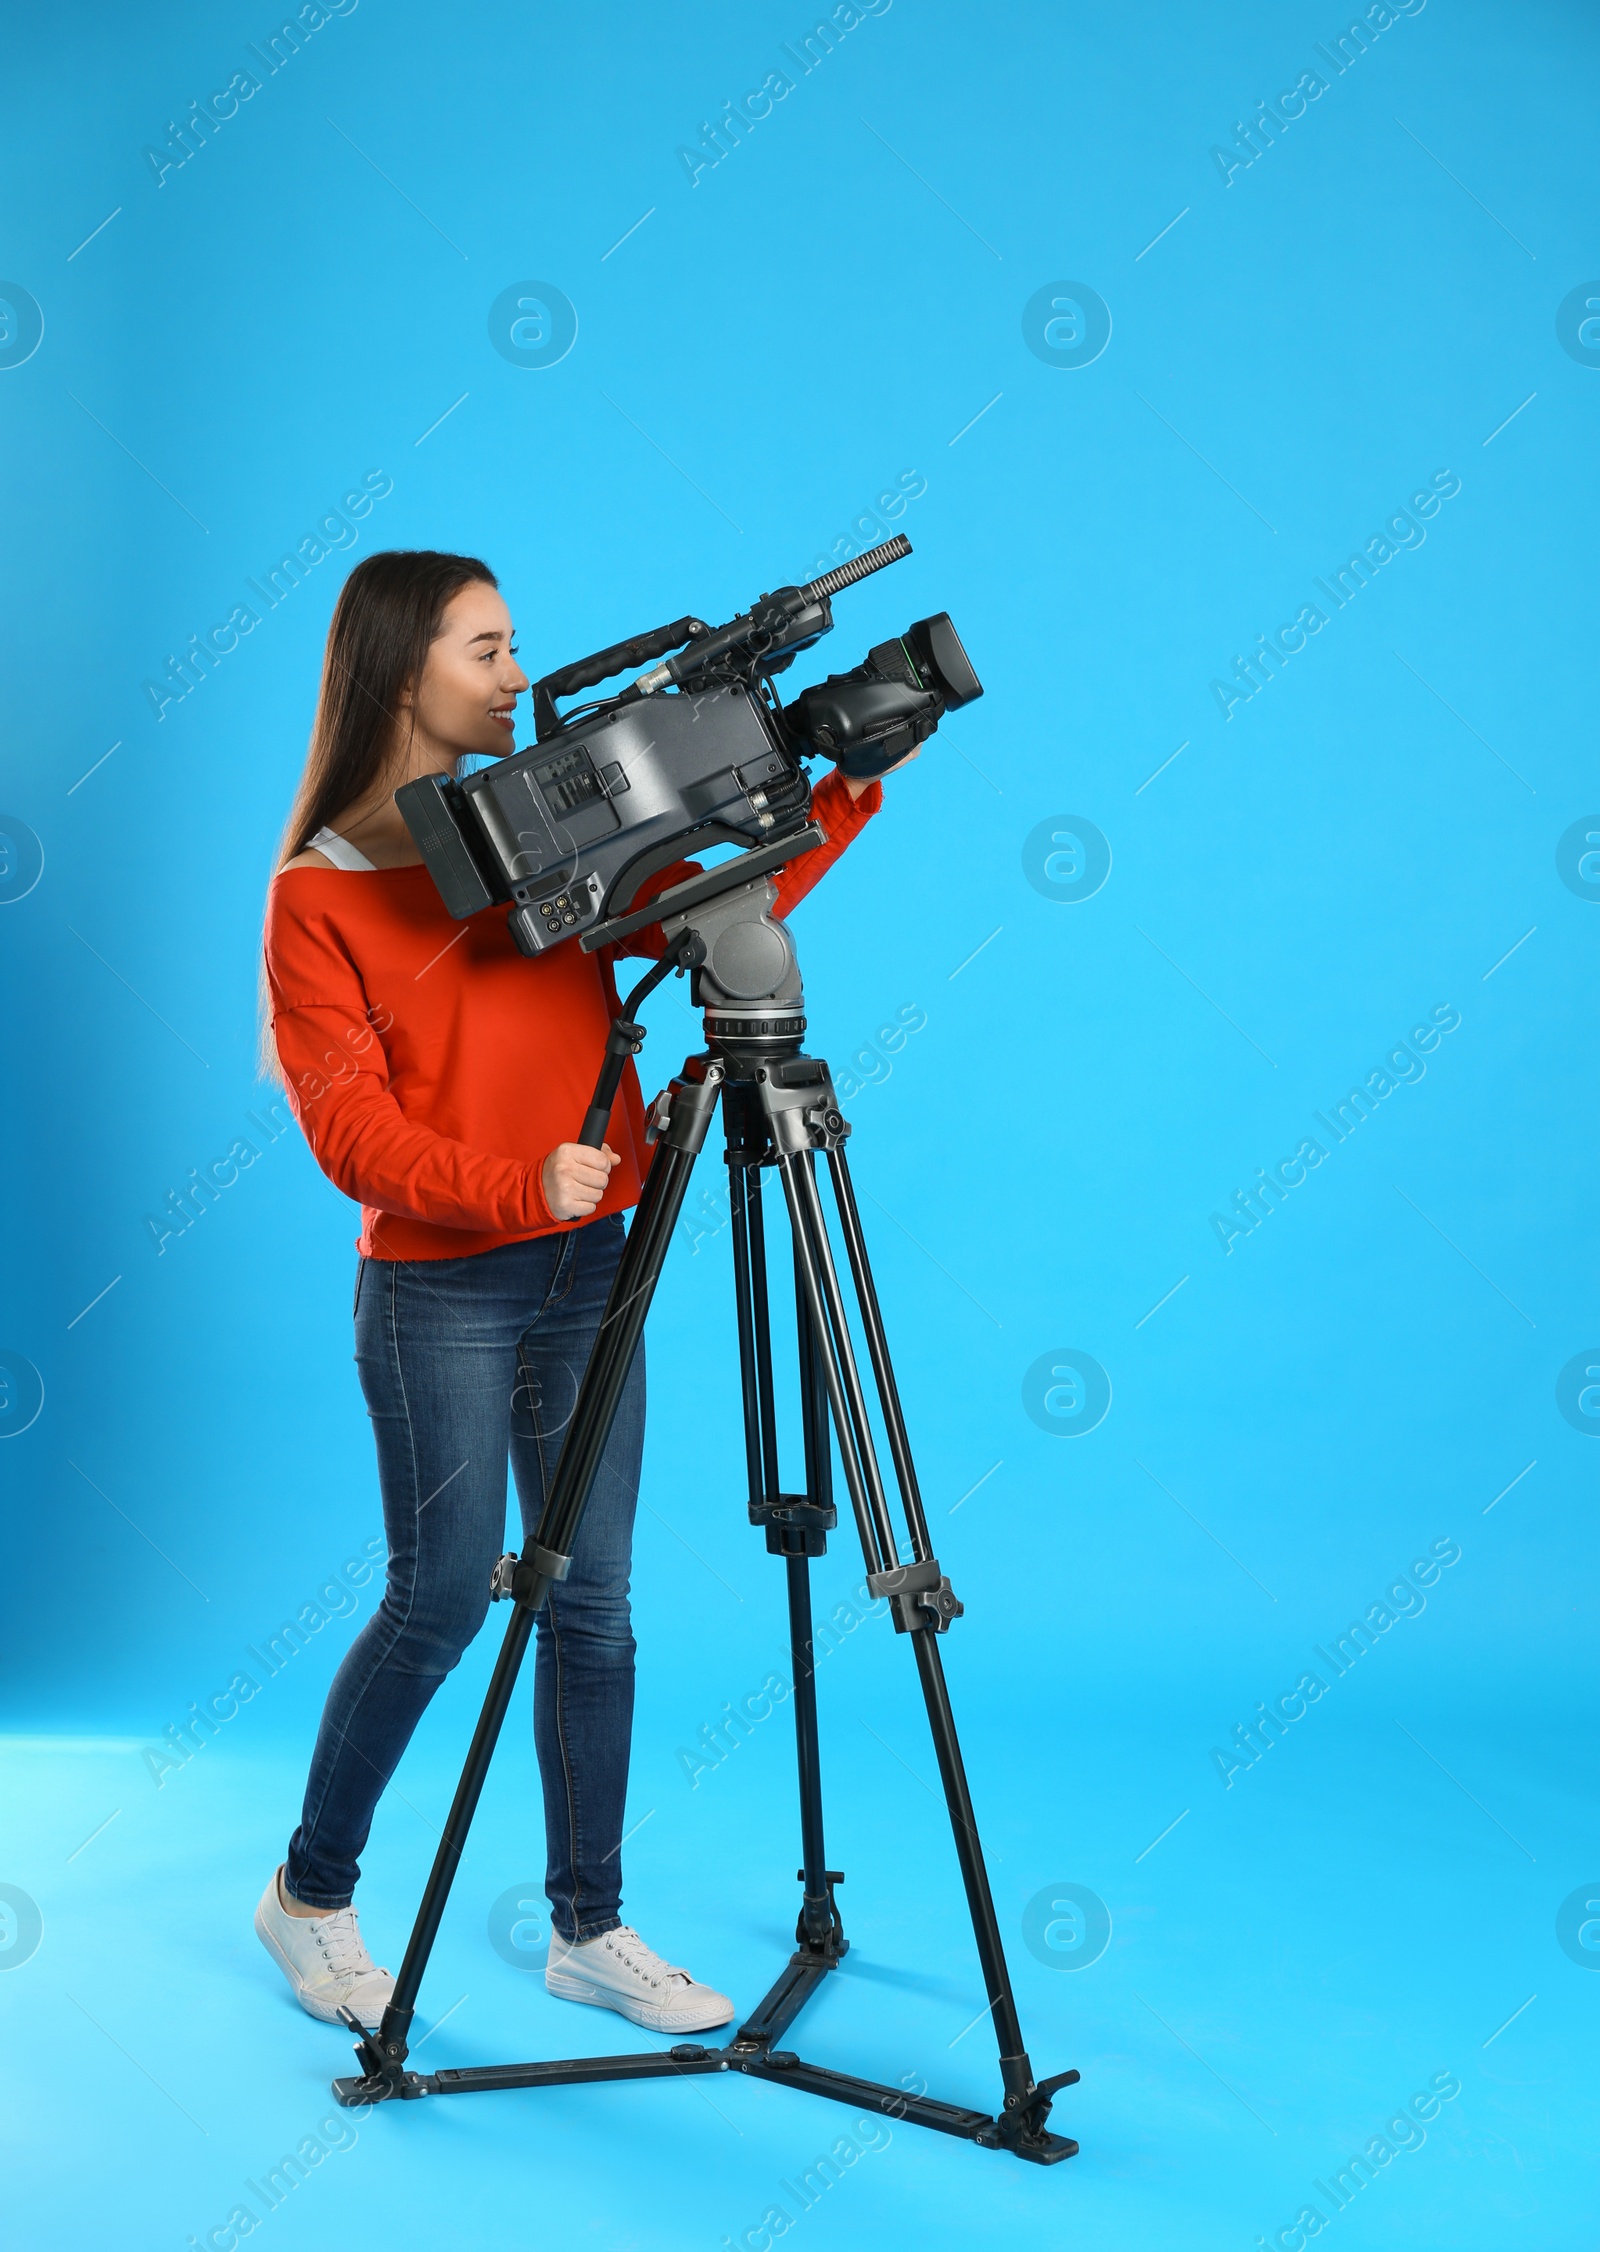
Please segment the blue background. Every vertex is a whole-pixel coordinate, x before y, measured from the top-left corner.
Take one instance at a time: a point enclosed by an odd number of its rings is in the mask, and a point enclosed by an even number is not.
[[[251,57],[275,26],[243,5],[12,14],[2,268],[27,342],[25,290],[44,313],[36,352],[4,368],[7,1794],[0,1901],[14,2243],[205,2242],[248,2181],[330,2117],[350,2135],[264,2221],[276,2243],[758,2245],[783,2204],[810,2243],[1290,2247],[1315,2206],[1341,2245],[1571,2247],[1590,2207],[1599,1828],[1592,1790],[1594,1092],[1584,1014],[1600,896],[1557,844],[1600,803],[1591,746],[1599,26],[1575,3],[1429,0],[1377,32],[1339,75],[1326,47],[1349,19],[1312,1],[991,8],[893,0],[802,72],[810,18],[778,1],[454,14],[359,0],[269,74]],[[501,575],[531,672],[687,609],[722,616],[762,589],[902,529],[915,557],[837,606],[838,631],[806,664],[851,663],[874,640],[947,606],[988,693],[889,784],[884,812],[796,920],[818,1050],[857,1083],[852,1148],[939,1548],[968,1610],[946,1656],[1037,2069],[1079,2066],[1054,2122],[1084,2146],[1045,2173],[910,2128],[863,2152],[804,2214],[784,2187],[851,2116],[779,2089],[718,2081],[331,2115],[348,2055],[292,2007],[249,1917],[297,1810],[317,1710],[370,1585],[183,1767],[155,1780],[143,1749],[221,1686],[380,1526],[371,1448],[350,1358],[353,1213],[289,1132],[159,1256],[145,1223],[272,1090],[255,1079],[254,989],[264,888],[313,711],[330,607],[354,554],[436,544],[486,555]],[[679,1749],[783,1661],[779,1580],[743,1521],[725,1235],[713,1212],[674,1249],[651,1333],[651,1435],[636,1570],[640,1695],[626,1905],[650,1938],[749,2006],[777,1968],[795,1907],[791,1756],[780,1715],[690,1786]],[[841,1639],[821,1683],[848,1963],[796,2031],[802,2053],[992,2107],[983,2001],[908,1654],[880,1615]],[[549,2001],[490,1912],[543,1854],[525,1697],[506,1737],[422,2001],[431,2066],[597,2047],[629,2037]],[[493,1653],[492,1632],[439,1695],[385,1801],[360,1895],[379,1960],[396,1963]],[[1255,1763],[1223,1779],[1215,1749],[1433,1543],[1461,1551],[1433,1589]],[[1225,1251],[1213,1215],[1437,1008],[1460,1013],[1413,1079]],[[1213,685],[1440,471],[1460,480],[1407,550],[1225,718]],[[159,720],[145,687],[371,471],[393,482],[304,582]],[[1460,2094],[1336,2214],[1315,2188],[1438,2073]],[[575,309],[559,361],[519,366],[491,337],[490,308],[531,277]],[[190,104],[254,68],[260,89],[159,183],[146,155]],[[1111,1404],[1043,1428],[1028,1373],[1089,1356]],[[1211,153],[1312,69],[1331,83],[1230,178]],[[715,166],[677,153],[771,71],[796,82]],[[681,1001],[652,1002],[647,1093],[695,1040]],[[1088,896],[1050,897],[1093,824],[1111,852]],[[860,1578],[842,1537],[818,1575],[831,1603]],[[1109,342],[1070,365],[1092,291]]]

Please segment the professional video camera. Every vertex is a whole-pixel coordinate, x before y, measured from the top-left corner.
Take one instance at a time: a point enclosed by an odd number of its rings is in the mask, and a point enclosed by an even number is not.
[[[646,879],[690,850],[727,842],[746,849],[780,841],[806,824],[812,792],[801,761],[822,754],[855,779],[878,775],[933,733],[945,711],[973,701],[983,692],[948,615],[940,612],[871,650],[863,664],[811,686],[784,707],[771,680],[832,627],[831,596],[912,551],[900,534],[804,586],[784,586],[715,630],[690,615],[547,674],[532,689],[536,743],[461,779],[431,774],[400,789],[395,799],[450,914],[462,919],[494,903],[510,903],[509,928],[520,951],[533,957],[628,910]],[[648,665],[623,692],[562,715],[555,701],[637,665]]]

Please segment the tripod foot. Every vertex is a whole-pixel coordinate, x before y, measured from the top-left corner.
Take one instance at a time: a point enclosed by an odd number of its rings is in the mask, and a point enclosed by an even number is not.
[[[345,2108],[362,2108],[393,2098],[409,2099],[418,2098],[432,2092],[420,2074],[405,2073],[395,2083],[382,2076],[337,2077],[330,2084],[337,2104]]]
[[[1080,2147],[1076,2140],[1046,2131],[1034,2136],[1009,2136],[997,2126],[992,2139],[980,2134],[975,2140],[990,2147],[1006,2150],[1017,2157],[1043,2165],[1054,2165],[1077,2154]]]
[[[973,2138],[986,2146],[1008,2150],[1014,2155],[1044,2165],[1055,2164],[1079,2152],[1077,2141],[1049,2132],[1046,2124],[1055,2095],[1063,2088],[1078,2082],[1081,2074],[1074,2067],[1027,2089],[1023,2094],[1007,2096],[1005,2107],[991,2129]]]
[[[336,2101],[345,2108],[362,2107],[393,2099],[412,2100],[430,2093],[429,2083],[419,2074],[403,2070],[404,2044],[385,2044],[346,2006],[339,2011],[339,2018],[359,2035],[354,2054],[364,2069],[361,2075],[336,2078],[331,2085]]]

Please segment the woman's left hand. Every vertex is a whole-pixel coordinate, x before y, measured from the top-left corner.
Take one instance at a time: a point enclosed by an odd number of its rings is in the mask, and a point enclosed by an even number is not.
[[[898,771],[920,755],[920,745],[879,776],[860,779],[841,774],[853,800],[858,800],[872,785],[873,781],[885,779],[885,775]]]
[[[562,1143],[545,1158],[540,1175],[547,1206],[558,1221],[584,1220],[591,1216],[605,1196],[611,1171],[620,1161],[619,1155],[606,1144],[597,1151],[585,1144]]]

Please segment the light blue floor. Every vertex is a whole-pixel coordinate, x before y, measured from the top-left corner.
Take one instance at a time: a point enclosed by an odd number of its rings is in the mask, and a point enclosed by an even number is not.
[[[1577,1745],[1514,1715],[1407,1711],[1403,1734],[1371,1679],[1228,1790],[1205,1796],[1148,1852],[1171,1813],[1159,1780],[1171,1713],[1131,1707],[1034,1734],[992,1704],[972,1707],[967,1734],[1025,2026],[1037,2070],[1082,2069],[1055,2114],[1082,2153],[1050,2171],[764,2085],[732,2080],[481,2096],[348,2115],[331,2105],[328,2080],[349,2067],[348,2036],[302,2017],[251,1932],[251,1915],[303,1777],[297,1747],[222,1736],[156,1791],[135,1743],[77,1737],[14,1739],[5,1750],[9,1867],[43,1912],[42,1943],[0,1986],[10,2074],[9,2243],[30,2251],[244,2242],[239,2205],[279,2244],[334,2247],[375,2229],[401,2245],[591,2245],[611,2251],[779,2242],[784,2214],[806,2243],[1227,2248],[1305,2242],[1292,2225],[1307,2205],[1350,2247],[1570,2248],[1587,2241],[1596,2122],[1594,2017],[1600,1986],[1557,1945],[1556,1912],[1600,1844],[1570,1788]],[[803,2055],[979,2106],[995,2100],[980,1988],[927,1753],[886,1626],[831,1701],[832,1838],[853,1950],[790,2036]],[[751,2005],[784,1960],[794,1903],[790,1757],[780,1719],[692,1793],[665,1794],[629,1847],[629,1912],[658,1944]],[[491,1904],[538,1869],[526,1728],[508,1733],[423,1995],[422,2068],[650,2044],[616,2019],[555,2002],[490,1945]],[[477,1683],[458,1684],[380,1812],[362,1890],[365,1925],[379,1959],[397,1962]],[[1099,1962],[1065,1975],[1029,1951],[1021,1917],[1039,1868],[1104,1899],[1113,1935]],[[1326,2185],[1378,2136],[1388,2151],[1340,2211]],[[305,2178],[265,2178],[298,2151]],[[1426,2126],[1399,2116],[1419,2096]],[[834,2150],[836,2179],[810,2170]]]

